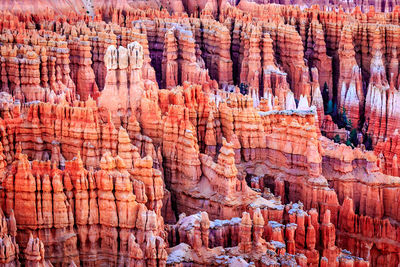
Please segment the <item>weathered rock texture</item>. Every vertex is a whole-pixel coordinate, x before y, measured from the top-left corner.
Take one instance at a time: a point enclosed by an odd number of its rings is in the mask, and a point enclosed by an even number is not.
[[[0,5],[0,232],[0,266],[258,266],[396,266],[400,264],[400,212],[399,208],[400,186],[398,159],[400,152],[399,129],[399,8],[395,7],[396,1],[350,2],[332,1],[321,8],[312,1],[189,1],[183,0],[163,1],[35,1],[4,0]],[[354,142],[355,137],[360,144],[356,148],[332,142]]]

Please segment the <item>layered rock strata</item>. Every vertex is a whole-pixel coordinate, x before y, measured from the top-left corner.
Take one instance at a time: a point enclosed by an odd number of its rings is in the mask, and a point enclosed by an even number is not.
[[[301,8],[297,6],[272,4],[267,1],[118,1],[58,1],[40,12],[33,6],[29,12],[15,0],[0,4],[0,35],[0,185],[2,264],[36,266],[184,266],[188,265],[205,266],[395,266],[399,264],[399,211],[397,207],[400,183],[397,164],[398,114],[397,101],[399,81],[398,58],[399,10],[383,0],[367,10],[366,2],[359,9],[349,2],[344,8],[333,9],[316,6]],[[353,149],[350,143],[356,138],[359,145]],[[67,10],[71,3],[83,8]],[[340,3],[325,3],[333,7]],[[336,144],[331,139],[348,144]],[[46,0],[36,5],[42,7]]]

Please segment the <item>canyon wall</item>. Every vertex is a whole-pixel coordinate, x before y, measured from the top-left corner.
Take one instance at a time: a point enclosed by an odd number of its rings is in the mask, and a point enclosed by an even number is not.
[[[397,204],[400,196],[400,177],[397,159],[400,121],[398,110],[399,65],[398,61],[399,9],[390,1],[361,2],[265,1],[66,1],[40,2],[7,0],[0,4],[0,241],[0,266],[252,266],[396,266],[400,264],[400,211]]]

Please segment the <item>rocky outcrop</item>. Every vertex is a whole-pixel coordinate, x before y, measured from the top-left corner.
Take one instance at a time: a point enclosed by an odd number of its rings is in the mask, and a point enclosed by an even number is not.
[[[163,225],[160,212],[163,195],[163,184],[156,172],[154,178],[150,178],[152,183],[138,176],[132,176],[126,169],[125,162],[119,157],[114,158],[108,153],[103,156],[100,162],[101,169],[95,172],[86,170],[80,157],[66,163],[64,171],[58,170],[48,162],[34,161],[31,167],[25,154],[18,154],[19,160],[13,163],[13,173],[9,173],[4,182],[6,193],[2,202],[8,214],[18,214],[16,218],[18,230],[18,243],[25,248],[26,260],[39,262],[44,260],[43,244],[47,251],[46,258],[55,263],[68,263],[72,260],[76,263],[81,262],[85,264],[92,262],[98,264],[127,261],[134,246],[135,238],[141,244],[140,249],[144,252],[141,258],[133,258],[147,262],[166,259],[165,252],[152,256],[150,252],[154,247],[162,251],[165,246],[161,238]],[[44,238],[42,243],[28,236],[30,231],[34,231],[38,235]],[[143,178],[144,168],[140,169],[140,159],[133,170],[133,174],[141,173]],[[23,210],[29,210],[33,212],[32,216],[26,216]],[[62,244],[62,254],[55,248]],[[135,237],[130,237],[131,230],[135,229]],[[77,246],[78,238],[80,243],[79,252]],[[136,197],[133,193],[134,184]],[[150,158],[150,170],[152,162]],[[77,232],[73,231],[76,226]],[[31,195],[36,195],[36,199]]]
[[[118,126],[119,117],[117,113],[128,114],[128,109],[135,115],[140,103],[140,99],[146,89],[142,79],[143,53],[143,48],[138,42],[134,42],[129,44],[127,49],[121,46],[118,49],[113,46],[108,47],[104,60],[107,70],[105,86],[99,98],[99,106],[107,109],[112,114],[114,123],[115,121]]]
[[[17,228],[15,219],[13,211],[8,218],[7,218],[2,211],[1,216],[1,245],[2,249],[1,258],[1,264],[4,265],[17,266],[20,264],[19,257],[19,247],[16,242]]]
[[[326,55],[326,45],[324,37],[324,32],[321,24],[317,20],[313,20],[309,27],[308,39],[307,40],[307,49],[305,53],[306,57],[309,61],[309,65],[317,68],[318,72],[318,80],[320,88],[324,88],[326,86],[329,92],[329,96],[331,99],[333,95],[332,64],[332,58]]]
[[[169,89],[175,87],[178,83],[178,64],[177,60],[178,56],[178,47],[177,42],[174,31],[170,29],[166,33],[164,44],[163,58],[162,63],[162,72],[163,76],[162,79],[164,83],[163,88]]]
[[[92,62],[91,48],[88,36],[84,35],[80,37],[69,41],[71,64],[73,66],[71,75],[73,78],[76,85],[76,93],[80,96],[80,100],[85,101],[90,97],[97,99],[99,92],[95,79],[95,75],[93,70],[91,66]]]
[[[380,160],[381,164],[381,171],[386,174],[395,176],[399,176],[398,163],[397,159],[398,149],[398,143],[399,135],[397,130],[396,129],[394,136],[387,139],[386,141],[378,143],[375,148],[374,151],[376,155]]]
[[[339,73],[340,73],[338,84],[338,99],[339,104],[338,106],[339,110],[344,110],[351,121],[353,127],[358,127],[360,118],[360,112],[362,112],[362,105],[364,102],[364,94],[362,90],[361,71],[355,60],[355,56],[354,47],[352,43],[352,38],[351,27],[345,27],[342,32],[338,51],[339,55],[340,69]]]
[[[58,0],[39,13],[34,6],[30,15],[20,3],[8,1],[0,15],[1,64],[0,71],[0,185],[2,264],[36,266],[54,265],[183,266],[274,266],[278,265],[319,266],[397,266],[399,262],[399,211],[396,205],[399,193],[397,157],[398,119],[397,113],[399,9],[383,13],[371,7],[365,14],[366,3],[345,3],[344,8],[336,7],[340,2],[325,3],[328,7],[301,8],[289,4],[312,5],[308,2],[276,4],[265,1],[118,1],[74,1],[68,3]],[[83,4],[82,10],[66,9],[70,4]],[[41,8],[47,1],[35,4]]]
[[[200,39],[196,35],[196,41],[199,45],[202,52],[202,57],[205,63],[205,67],[209,70],[210,77],[218,81],[220,86],[225,85],[232,84],[232,61],[230,57],[229,51],[231,40],[228,29],[223,25],[207,18],[202,18],[199,22],[193,21],[193,25],[200,24],[200,30],[202,33]]]
[[[262,264],[272,263],[279,264],[291,262],[302,266],[306,263],[310,264],[331,263],[344,260],[364,266],[368,266],[367,262],[359,258],[353,257],[347,251],[341,251],[334,245],[335,239],[335,227],[329,221],[331,212],[327,211],[320,224],[318,220],[318,214],[315,209],[305,213],[298,204],[285,206],[284,212],[273,215],[266,215],[257,209],[252,213],[244,212],[242,216],[223,221],[219,220],[210,221],[206,212],[200,212],[190,216],[182,215],[177,223],[169,228],[169,241],[172,246],[169,250],[168,264],[173,264],[196,261],[203,265],[209,265],[216,260],[223,266],[229,266],[229,262],[240,259],[244,262],[252,262]],[[224,259],[219,259],[219,255],[225,255]],[[321,253],[315,248],[322,248]],[[262,252],[263,257],[258,256]],[[289,256],[289,254],[297,256]]]

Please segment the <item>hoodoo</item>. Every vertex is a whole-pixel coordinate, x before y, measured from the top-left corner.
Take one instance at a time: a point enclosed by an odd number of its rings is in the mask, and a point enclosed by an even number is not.
[[[362,267],[400,266],[400,174],[398,158],[400,154],[399,0],[342,1],[190,0],[40,0],[1,0],[0,8],[0,266],[205,266],[259,267],[280,266]]]

